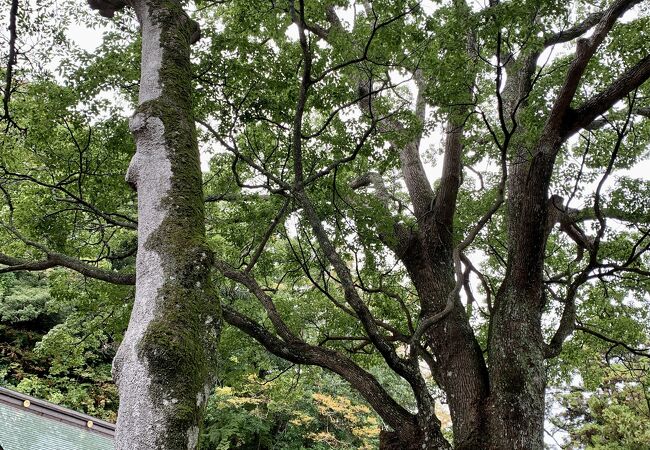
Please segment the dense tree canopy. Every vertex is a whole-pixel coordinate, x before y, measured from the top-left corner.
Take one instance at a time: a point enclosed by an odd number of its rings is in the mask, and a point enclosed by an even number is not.
[[[380,445],[384,448],[542,449],[546,430],[563,429],[556,439],[597,447],[618,440],[633,448],[648,435],[648,397],[650,256],[650,183],[647,176],[650,135],[649,3],[637,0],[596,1],[280,1],[254,0],[198,1],[184,5],[193,20],[187,20],[177,1],[91,1],[111,21],[99,18],[85,4],[3,1],[8,29],[4,43],[0,229],[0,331],[22,329],[17,323],[32,323],[44,336],[39,349],[56,374],[75,373],[79,382],[106,381],[105,365],[122,338],[134,296],[131,286],[149,272],[144,253],[163,255],[165,280],[179,280],[160,295],[186,299],[174,307],[196,311],[194,322],[166,307],[155,317],[165,332],[150,332],[138,359],[163,368],[156,376],[170,376],[169,361],[177,358],[210,381],[214,368],[213,339],[189,358],[184,351],[160,357],[178,331],[192,328],[186,341],[205,339],[214,329],[220,305],[226,327],[221,344],[220,386],[209,402],[204,445],[210,448],[255,444],[270,447],[303,426],[301,446]],[[165,164],[131,163],[129,179],[137,194],[124,180],[137,141],[140,154],[150,118],[162,117],[168,147],[187,149],[170,166],[198,170],[192,140],[196,135],[203,162],[203,195],[195,175],[173,175],[170,189],[192,187],[167,195],[159,181],[141,181]],[[146,244],[142,230],[155,222],[141,209],[151,193],[177,217],[161,221],[155,244]],[[151,46],[146,33],[161,28],[160,97],[147,97]],[[69,30],[72,25],[103,29],[103,41],[92,54],[76,45]],[[282,408],[282,394],[303,371],[305,380],[293,398],[309,421]],[[350,386],[327,390],[321,379],[346,381]],[[56,352],[56,345],[79,341],[74,351]],[[331,419],[341,433],[323,439]],[[447,405],[452,425],[446,429],[440,403]],[[18,383],[16,365],[0,372]],[[79,379],[80,367],[105,367]],[[643,428],[618,425],[611,415]]]

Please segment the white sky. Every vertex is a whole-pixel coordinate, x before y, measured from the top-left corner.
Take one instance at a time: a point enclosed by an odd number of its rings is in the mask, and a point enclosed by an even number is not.
[[[103,30],[99,28],[93,29],[80,24],[74,24],[69,27],[68,33],[68,37],[72,39],[79,47],[91,53],[95,51],[102,41]],[[107,19],[100,18],[100,20],[105,20]]]

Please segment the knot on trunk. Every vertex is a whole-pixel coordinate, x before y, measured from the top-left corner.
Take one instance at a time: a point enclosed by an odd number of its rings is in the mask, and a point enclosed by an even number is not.
[[[195,20],[189,19],[190,29],[190,44],[193,44],[197,42],[201,39],[202,35],[201,34],[201,29],[199,25]]]
[[[127,4],[127,0],[88,0],[88,4],[90,5],[91,9],[98,10],[103,17],[112,18],[116,12],[124,8]]]

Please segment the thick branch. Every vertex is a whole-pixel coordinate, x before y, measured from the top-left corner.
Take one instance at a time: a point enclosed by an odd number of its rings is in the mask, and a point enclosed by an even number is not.
[[[599,23],[602,19],[606,12],[607,11],[599,11],[589,15],[581,22],[567,29],[546,36],[544,42],[544,46],[547,47],[561,43],[568,42],[581,36]]]
[[[311,70],[312,72],[312,53],[305,32],[304,0],[300,0],[300,11],[295,12],[293,0],[290,7],[293,22],[298,28],[300,45],[303,57],[303,69],[292,129],[292,147],[294,159],[294,176],[296,185],[302,185],[304,176],[303,171],[302,144],[302,133],[303,117],[310,87],[312,83]]]
[[[107,270],[101,269],[79,260],[56,252],[48,252],[45,260],[32,261],[16,258],[0,253],[0,263],[8,267],[0,268],[0,273],[4,273],[20,271],[39,271],[56,267],[63,267],[77,272],[87,277],[120,285],[135,285],[135,274],[120,273]]]
[[[469,103],[471,102],[471,86],[467,88],[467,103],[454,110],[449,111],[446,127],[446,133],[443,165],[440,186],[436,196],[433,212],[435,223],[443,228],[439,232],[441,238],[447,247],[451,247],[453,243],[453,220],[456,210],[457,198],[462,180],[462,154],[464,147],[463,138],[465,123],[470,113]],[[476,41],[474,30],[468,30],[467,35],[467,56],[469,61],[477,62]],[[465,0],[454,3],[457,14],[462,17],[472,13],[468,6]],[[425,84],[421,81],[418,85],[418,100],[424,101],[420,97]],[[424,121],[424,110],[419,120]],[[472,86],[475,82],[474,76],[471,80]],[[420,76],[416,80],[422,80]]]
[[[469,232],[463,241],[454,248],[452,254],[456,278],[456,282],[452,291],[448,293],[446,304],[444,309],[432,316],[430,316],[420,322],[415,332],[413,333],[412,342],[417,342],[427,329],[447,316],[453,309],[463,284],[463,275],[461,261],[463,252],[473,241],[486,224],[499,209],[503,203],[505,198],[505,190],[506,176],[504,172],[499,185],[497,197],[486,213],[483,215]]]
[[[560,132],[565,117],[589,62],[618,19],[628,10],[642,0],[617,0],[608,9],[595,27],[592,35],[587,39],[580,39],[577,43],[575,56],[568,70],[564,83],[560,89],[549,115],[549,119],[545,126],[545,135],[551,135]],[[591,122],[598,114],[595,114],[587,123]]]
[[[378,382],[374,377],[348,358],[336,351],[311,345],[304,342],[292,342],[288,343],[278,338],[256,322],[227,305],[223,305],[223,316],[226,322],[252,337],[260,343],[269,351],[275,355],[295,363],[314,365],[328,369],[342,377],[361,393],[364,398],[391,428],[409,433],[417,429],[415,417],[395,401]]]
[[[423,166],[419,150],[422,134],[418,133],[410,142],[400,148],[399,153],[401,168],[415,215],[418,220],[422,220],[430,213],[434,200],[434,193]],[[394,119],[390,119],[379,123],[378,127],[381,132],[400,132],[404,130],[403,124]],[[418,90],[418,96],[416,100],[416,117],[423,124],[425,111],[423,96],[424,90],[422,85]],[[370,102],[366,106],[363,101],[361,104],[362,108],[368,111],[370,107]],[[395,143],[391,143],[396,149]]]
[[[568,137],[580,129],[584,128],[593,123],[596,118],[604,113],[614,105],[618,101],[645,82],[650,76],[650,53],[634,66],[630,68],[603,91],[595,95],[581,105],[576,109],[570,109],[566,119],[564,135]],[[632,112],[644,116],[650,112],[647,108],[639,108]]]
[[[434,217],[437,223],[444,227],[446,232],[444,237],[450,244],[453,237],[452,232],[453,219],[456,209],[456,205],[457,197],[461,182],[462,160],[462,155],[463,145],[462,141],[464,128],[462,122],[455,120],[450,117],[447,122],[443,165],[442,174],[440,182],[440,188],[436,197],[434,211]]]

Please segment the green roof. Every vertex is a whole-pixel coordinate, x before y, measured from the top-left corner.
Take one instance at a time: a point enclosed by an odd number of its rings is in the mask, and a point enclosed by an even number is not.
[[[114,428],[112,424],[100,420],[77,412],[0,387],[0,449],[5,450],[112,450]]]

